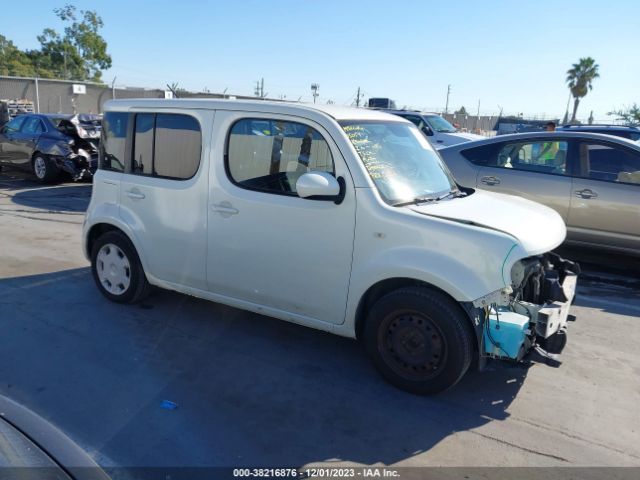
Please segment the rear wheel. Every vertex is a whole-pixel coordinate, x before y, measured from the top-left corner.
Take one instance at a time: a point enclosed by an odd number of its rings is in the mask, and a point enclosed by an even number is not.
[[[366,348],[375,365],[385,379],[398,388],[412,393],[423,394],[436,393],[447,389],[456,384],[468,370],[473,355],[473,339],[466,316],[455,302],[442,293],[424,287],[410,287],[397,290],[386,295],[377,301],[369,312],[365,327],[364,336]]]
[[[93,277],[101,293],[110,300],[119,303],[134,303],[144,298],[148,293],[150,288],[138,256],[133,245],[125,235],[118,231],[110,231],[100,236],[96,241],[92,249],[91,262]]]
[[[60,171],[55,162],[46,156],[38,153],[34,157],[32,161],[33,172],[38,180],[43,183],[51,183],[56,180],[59,176]]]

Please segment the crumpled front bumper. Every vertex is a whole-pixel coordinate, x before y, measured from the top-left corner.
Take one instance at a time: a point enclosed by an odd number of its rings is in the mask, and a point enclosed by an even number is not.
[[[71,153],[66,156],[59,159],[58,164],[60,169],[70,174],[70,175],[74,181],[84,180],[88,180],[92,178],[97,168],[98,162],[98,154],[91,154],[87,156],[74,153]]]

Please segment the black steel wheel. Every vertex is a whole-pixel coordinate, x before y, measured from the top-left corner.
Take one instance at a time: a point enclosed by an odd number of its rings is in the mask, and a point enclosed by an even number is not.
[[[366,321],[364,333],[365,346],[375,365],[385,379],[400,389],[419,394],[437,393],[455,385],[469,368],[473,352],[473,332],[468,318],[460,306],[441,292],[424,287],[410,287],[400,289],[383,296],[371,307]]]

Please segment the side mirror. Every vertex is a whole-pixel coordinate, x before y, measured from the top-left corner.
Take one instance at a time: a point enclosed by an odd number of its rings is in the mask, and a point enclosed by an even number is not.
[[[321,171],[313,171],[302,174],[298,179],[296,183],[296,190],[299,197],[314,200],[332,200],[339,204],[344,196],[344,181],[341,177],[342,185],[334,176],[327,172]]]
[[[422,129],[423,133],[428,136],[433,136],[434,134],[431,128],[427,126],[423,126]]]

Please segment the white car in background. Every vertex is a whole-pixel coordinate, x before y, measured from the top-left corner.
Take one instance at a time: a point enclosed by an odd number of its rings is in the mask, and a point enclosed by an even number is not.
[[[449,122],[437,113],[429,113],[417,111],[405,110],[386,110],[386,112],[405,118],[415,124],[427,137],[430,143],[437,149],[472,141],[487,138],[480,135],[459,131]]]

